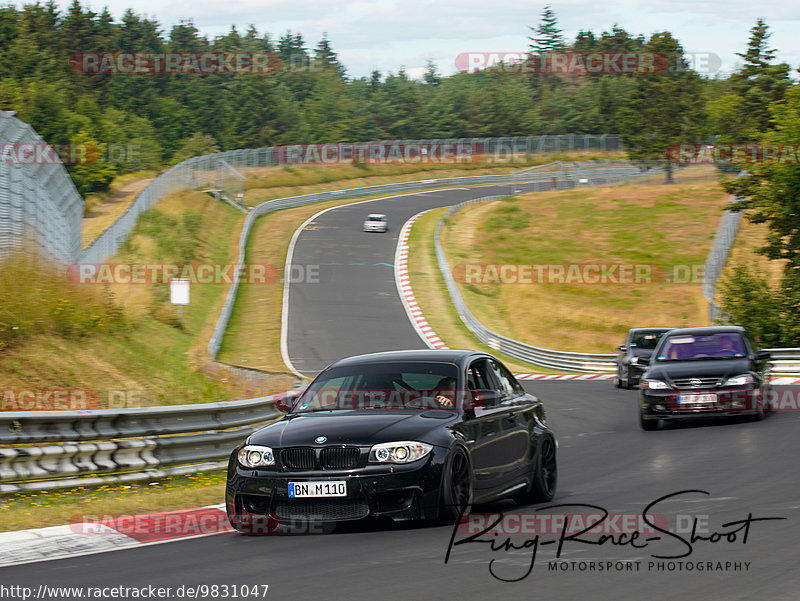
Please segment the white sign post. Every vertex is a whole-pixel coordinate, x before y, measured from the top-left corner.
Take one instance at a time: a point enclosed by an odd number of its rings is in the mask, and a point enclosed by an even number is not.
[[[182,322],[182,305],[188,305],[190,301],[190,279],[184,279],[174,278],[169,280],[170,288],[170,302],[174,305],[178,305],[178,316],[180,321]]]

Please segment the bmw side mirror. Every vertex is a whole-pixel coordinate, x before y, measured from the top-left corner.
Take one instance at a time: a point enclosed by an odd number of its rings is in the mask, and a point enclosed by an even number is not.
[[[758,360],[768,360],[772,357],[770,351],[761,350],[757,353],[756,358]]]
[[[627,348],[625,345],[620,345],[619,347],[618,345],[618,350],[624,352],[628,349]]]
[[[498,404],[500,397],[499,393],[497,391],[488,389],[472,390],[471,399],[466,399],[465,409],[474,411],[477,408],[483,408],[492,407]]]

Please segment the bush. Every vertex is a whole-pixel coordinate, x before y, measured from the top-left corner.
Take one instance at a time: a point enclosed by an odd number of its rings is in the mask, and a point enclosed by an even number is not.
[[[10,257],[0,265],[0,350],[7,349],[37,334],[52,334],[67,338],[78,338],[121,329],[125,324],[123,309],[115,304],[113,296],[107,287],[71,283],[65,276],[64,272],[32,252],[21,252]]]
[[[769,285],[766,276],[743,265],[737,265],[729,276],[722,280],[720,287],[722,308],[727,312],[732,323],[746,328],[760,346],[767,347],[795,346],[799,341],[796,328],[786,328],[786,322],[797,321],[796,317],[786,310],[792,307],[792,297],[787,287],[773,288]]]

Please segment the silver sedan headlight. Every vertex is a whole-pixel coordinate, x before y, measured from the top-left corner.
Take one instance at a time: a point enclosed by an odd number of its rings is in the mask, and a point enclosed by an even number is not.
[[[660,380],[652,379],[641,380],[641,385],[643,388],[647,388],[655,390],[662,389],[667,389],[670,387],[666,383]]]
[[[725,386],[740,386],[755,383],[755,378],[750,374],[743,374],[735,376],[728,378],[725,382]]]

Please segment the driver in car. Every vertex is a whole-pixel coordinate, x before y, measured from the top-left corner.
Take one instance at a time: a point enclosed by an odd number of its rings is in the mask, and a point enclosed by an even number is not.
[[[729,336],[721,336],[720,339],[720,356],[727,357],[738,357],[743,356],[741,352],[733,338]]]
[[[437,384],[435,388],[437,392],[434,398],[439,404],[440,408],[451,409],[455,407],[456,382],[455,378],[449,377],[443,377]]]

